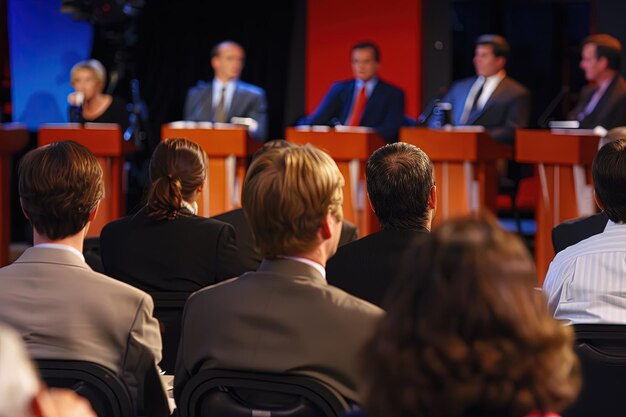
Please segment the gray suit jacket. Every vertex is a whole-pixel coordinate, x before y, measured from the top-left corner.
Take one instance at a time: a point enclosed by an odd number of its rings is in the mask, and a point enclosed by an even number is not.
[[[182,323],[183,327],[174,383],[175,398],[179,399],[183,388],[191,376],[204,368],[234,369],[279,373],[299,373],[317,378],[353,401],[357,401],[357,382],[361,379],[358,364],[359,354],[366,341],[370,338],[379,319],[384,314],[381,309],[328,284],[316,269],[304,263],[286,259],[263,260],[258,270],[196,292],[187,301]]]
[[[237,80],[235,90],[231,104],[228,110],[227,121],[234,117],[248,117],[258,121],[258,129],[250,134],[258,141],[265,141],[267,137],[267,103],[264,90],[259,87]],[[199,82],[196,86],[189,89],[184,106],[184,119],[192,121],[214,121],[215,114],[215,110],[212,105],[212,82]]]
[[[528,126],[530,115],[530,93],[526,88],[510,77],[506,76],[498,85],[481,110],[469,115],[466,125],[484,126],[495,141],[506,143],[514,143],[515,128],[524,128]],[[452,103],[452,125],[461,125],[460,119],[463,113],[465,103],[472,86],[476,80],[476,77],[471,77],[453,83],[448,92],[440,101]]]
[[[5,322],[20,332],[32,357],[38,359],[58,359],[91,361],[107,367],[123,378],[135,400],[137,400],[137,387],[143,380],[142,369],[147,369],[146,358],[154,358],[157,364],[161,359],[161,340],[158,322],[152,317],[153,305],[151,297],[135,288],[93,271],[73,253],[59,249],[34,247],[29,249],[12,264],[0,269],[0,322]]]

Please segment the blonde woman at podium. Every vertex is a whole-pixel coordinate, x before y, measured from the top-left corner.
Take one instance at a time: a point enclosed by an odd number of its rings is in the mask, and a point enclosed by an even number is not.
[[[126,102],[120,98],[103,93],[106,82],[106,69],[100,61],[93,59],[89,60],[81,61],[74,65],[71,70],[71,84],[75,91],[68,95],[69,117],[71,122],[115,123],[120,125],[123,132],[129,127],[129,115]]]
[[[155,149],[150,164],[151,185],[146,204],[138,213],[109,223],[102,231],[100,239],[103,266],[106,274],[150,293],[159,292],[181,292],[190,293],[209,285],[242,274],[243,270],[239,259],[233,227],[223,222],[198,216],[196,202],[205,184],[207,173],[207,155],[199,145],[186,139],[169,139],[160,143]]]

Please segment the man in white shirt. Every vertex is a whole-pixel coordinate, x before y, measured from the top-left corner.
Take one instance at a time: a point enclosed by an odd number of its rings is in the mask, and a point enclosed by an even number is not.
[[[152,317],[153,303],[149,295],[135,288],[93,271],[85,262],[82,253],[83,241],[104,194],[103,173],[95,156],[83,145],[69,141],[55,143],[30,151],[20,162],[18,185],[21,205],[24,213],[33,226],[34,245],[12,264],[0,269],[0,321],[9,324],[21,334],[30,355],[36,359],[80,360],[94,362],[108,368],[124,380],[134,400],[138,399],[146,371],[161,361],[161,340],[158,322]]]
[[[602,233],[590,237],[564,249],[556,255],[550,266],[542,288],[548,299],[548,304],[556,319],[564,320],[572,324],[585,323],[603,323],[626,324],[626,139],[619,139],[603,146],[594,159],[592,169],[595,199],[598,206],[605,212],[609,219],[607,226]]]
[[[527,127],[530,115],[530,93],[525,87],[508,76],[505,69],[507,58],[510,52],[510,48],[505,38],[499,35],[487,34],[479,37],[476,42],[475,54],[473,59],[476,76],[460,80],[453,83],[448,92],[440,101],[451,103],[452,107],[451,121],[453,125],[471,125],[484,126],[496,142],[513,143],[514,139],[515,129]],[[430,125],[437,121],[431,118]]]
[[[311,146],[270,149],[254,160],[249,169],[243,186],[242,203],[260,251],[264,259],[258,270],[196,292],[188,300],[183,314],[181,339],[174,383],[175,398],[179,401],[185,385],[194,374],[204,368],[304,374],[319,379],[352,401],[358,401],[359,352],[369,338],[383,313],[381,309],[327,284],[325,263],[336,251],[342,227],[343,178],[335,162],[325,153]]]
[[[216,45],[211,52],[211,65],[214,71],[214,77],[211,83],[200,82],[188,91],[184,107],[184,119],[192,121],[208,121],[222,123],[230,123],[233,117],[249,118],[253,120],[249,125],[250,133],[257,141],[264,141],[267,137],[267,105],[265,93],[262,88],[244,82],[239,79],[245,63],[245,53],[241,45],[233,41],[225,41]]]

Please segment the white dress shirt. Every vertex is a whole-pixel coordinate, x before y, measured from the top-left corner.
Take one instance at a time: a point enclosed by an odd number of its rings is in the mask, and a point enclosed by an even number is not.
[[[470,115],[476,95],[482,87],[482,91],[477,103],[476,109],[480,110],[483,108],[497,87],[506,75],[506,71],[501,71],[489,77],[478,76],[469,92],[464,106],[464,110],[461,117],[461,122],[466,123]]]
[[[565,320],[571,324],[592,323],[626,324],[626,224],[619,224],[609,221],[603,233],[588,238],[559,252],[551,263],[543,285],[543,290],[548,299],[548,306],[556,319]]]
[[[34,247],[39,248],[48,248],[64,250],[72,253],[79,257],[82,262],[85,262],[85,259],[82,253],[73,247],[68,245],[55,243],[42,243],[40,244],[34,245]]]

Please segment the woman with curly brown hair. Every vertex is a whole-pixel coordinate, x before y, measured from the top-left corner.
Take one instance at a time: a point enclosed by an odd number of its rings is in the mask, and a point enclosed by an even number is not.
[[[575,399],[580,387],[579,365],[573,349],[573,331],[556,323],[548,312],[543,294],[534,288],[536,281],[532,259],[520,240],[488,220],[460,220],[445,224],[414,246],[406,255],[404,272],[389,297],[388,314],[380,324],[364,355],[365,408],[371,417],[471,417],[508,417],[547,416],[561,411]]]

